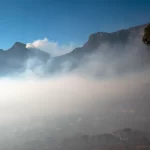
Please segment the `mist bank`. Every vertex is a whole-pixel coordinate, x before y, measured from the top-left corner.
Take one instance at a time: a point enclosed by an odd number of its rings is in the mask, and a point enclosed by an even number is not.
[[[150,120],[149,115],[149,110],[150,104],[149,100],[150,82],[150,53],[149,48],[142,43],[140,36],[129,36],[130,38],[124,42],[117,43],[113,41],[108,41],[108,38],[112,40],[115,34],[117,42],[121,34],[124,35],[124,31],[119,31],[119,34],[114,33],[110,34],[97,34],[90,38],[88,43],[81,47],[65,55],[56,57],[48,57],[44,52],[44,57],[46,57],[46,61],[37,57],[30,57],[22,63],[23,67],[22,71],[14,71],[0,78],[0,107],[1,111],[0,116],[0,125],[24,124],[22,126],[28,131],[30,127],[36,128],[38,126],[45,132],[44,127],[53,135],[64,135],[82,132],[90,134],[113,131],[119,128],[130,127],[136,128],[144,130],[149,130]],[[103,37],[105,40],[98,44],[92,41]],[[25,52],[26,49],[23,44],[23,49]],[[14,46],[13,49],[17,49]]]
[[[74,133],[79,132],[92,133],[116,130],[114,129],[125,127],[131,127],[143,129],[148,129],[150,120],[149,115],[149,108],[150,104],[149,99],[150,81],[149,77],[150,73],[148,69],[145,71],[137,74],[130,74],[120,77],[107,78],[103,79],[95,78],[79,74],[75,74],[71,73],[51,78],[32,77],[28,78],[12,78],[14,79],[2,78],[0,80],[1,84],[0,88],[0,104],[1,114],[0,125],[8,124],[17,123],[19,124],[25,122],[30,124],[34,124],[34,120],[38,120],[36,124],[48,120],[50,121],[48,124],[51,132],[61,133],[66,134],[72,132]],[[68,127],[68,130],[62,130]]]

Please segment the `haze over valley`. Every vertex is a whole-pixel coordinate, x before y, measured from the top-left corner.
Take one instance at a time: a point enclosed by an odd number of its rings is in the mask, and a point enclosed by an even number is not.
[[[81,1],[75,0],[69,1],[65,0],[61,1],[17,0],[6,0],[0,3],[0,11],[2,15],[0,19],[0,30],[1,34],[0,47],[0,150],[99,150],[150,150],[150,144],[150,70],[150,26],[149,21],[150,5],[149,1],[140,1],[135,2],[131,1],[100,1],[92,0]]]

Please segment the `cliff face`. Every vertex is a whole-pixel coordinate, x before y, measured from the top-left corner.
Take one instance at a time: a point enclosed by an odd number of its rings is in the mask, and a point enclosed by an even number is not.
[[[100,52],[103,51],[103,45],[107,45],[108,46],[107,51],[109,53],[115,53],[116,56],[121,57],[118,55],[121,55],[127,52],[125,51],[131,48],[124,48],[127,47],[130,43],[130,47],[139,47],[135,44],[139,44],[138,42],[139,42],[144,45],[143,46],[141,49],[143,52],[140,59],[146,59],[142,61],[146,62],[147,60],[147,52],[145,53],[143,49],[148,49],[142,42],[142,37],[144,29],[146,25],[140,25],[142,26],[138,26],[127,29],[121,30],[114,32],[110,33],[102,32],[98,32],[91,35],[89,37],[88,41],[81,47],[75,49],[71,52],[67,54],[62,56],[56,57],[53,59],[52,64],[51,70],[57,70],[57,71],[61,69],[61,64],[66,63],[64,62],[68,61],[70,62],[72,66],[71,69],[75,68],[79,65],[83,63],[83,59],[88,55],[90,56],[92,54],[96,52]],[[140,41],[136,42],[135,42],[137,38]]]
[[[85,51],[91,51],[91,52],[95,50],[101,46],[102,44],[106,43],[113,46],[114,45],[119,44],[123,46],[129,42],[131,42],[137,37],[142,37],[144,28],[147,25],[140,25],[142,26],[138,26],[127,29],[121,30],[114,32],[110,33],[104,32],[98,32],[91,35],[89,37],[88,41],[84,44],[82,48],[85,49],[87,50]]]

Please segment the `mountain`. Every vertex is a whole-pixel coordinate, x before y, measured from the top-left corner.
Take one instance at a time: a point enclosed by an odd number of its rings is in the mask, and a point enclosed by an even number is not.
[[[57,70],[58,72],[63,66],[62,64],[70,63],[70,67],[71,66],[69,69],[71,70],[77,67],[81,64],[83,63],[83,58],[85,64],[85,57],[93,54],[96,52],[102,52],[104,48],[106,52],[107,49],[107,53],[112,53],[117,56],[119,57],[121,55],[131,48],[131,46],[137,48],[140,43],[141,49],[141,58],[139,59],[144,59],[142,63],[150,59],[146,57],[149,56],[150,56],[148,51],[148,56],[147,53],[148,46],[147,48],[142,42],[142,38],[144,29],[146,25],[142,25],[140,26],[132,27],[128,29],[125,29],[110,33],[104,32],[98,32],[91,35],[90,35],[88,40],[82,47],[76,48],[71,52],[62,56],[56,57],[53,60],[51,64],[51,71]],[[130,45],[130,47],[128,48],[126,47]],[[145,49],[146,51],[146,52],[143,50],[142,49]],[[137,44],[138,42],[138,46]]]
[[[47,66],[48,70],[49,73],[53,73],[62,71],[63,70],[68,71],[76,68],[80,65],[89,61],[85,59],[87,57],[85,56],[90,56],[95,53],[100,52],[107,51],[108,54],[111,53],[117,57],[113,57],[115,59],[119,58],[124,52],[125,54],[127,50],[133,49],[133,46],[140,49],[141,49],[140,57],[137,59],[141,61],[142,62],[138,65],[144,66],[149,63],[150,57],[149,51],[146,50],[150,48],[145,46],[142,42],[143,29],[144,29],[146,25],[140,25],[142,26],[138,26],[127,29],[121,30],[114,32],[110,33],[104,32],[98,32],[91,35],[89,37],[88,41],[81,47],[76,48],[71,52],[67,54],[60,56],[56,57],[52,57],[47,53],[41,50],[37,49],[28,49],[25,44],[18,42],[15,43],[10,49],[6,50],[4,50],[0,49],[0,63],[1,75],[3,75],[16,72],[20,72],[25,70],[25,67],[29,59],[36,60],[34,63],[34,66],[39,65],[39,62],[45,63],[51,58],[50,64]],[[132,66],[131,70],[136,67],[131,65]],[[140,42],[140,46],[136,45],[139,44]],[[126,46],[130,45],[130,47]],[[122,71],[121,69],[120,72]]]
[[[29,59],[34,59],[40,61],[44,63],[46,63],[50,56],[49,54],[43,51],[39,50],[31,49],[27,49],[25,44],[18,42],[16,42],[10,49],[6,50],[0,50],[0,63],[1,75],[23,71],[26,69],[26,62],[27,64]]]

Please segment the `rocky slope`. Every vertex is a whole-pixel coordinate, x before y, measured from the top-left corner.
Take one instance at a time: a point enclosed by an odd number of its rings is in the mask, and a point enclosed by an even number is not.
[[[26,68],[26,64],[27,64],[29,59],[34,59],[42,62],[46,62],[50,57],[49,54],[44,52],[40,50],[27,49],[25,44],[18,42],[16,42],[10,49],[6,50],[0,50],[0,63],[1,75],[3,75],[16,72],[24,71]]]
[[[88,41],[81,47],[75,49],[71,52],[62,56],[61,56],[54,58],[51,64],[51,71],[57,70],[57,71],[62,69],[62,64],[64,64],[69,63],[71,67],[68,68],[71,70],[78,67],[80,65],[84,63],[87,63],[88,60],[85,59],[86,56],[89,56],[97,52],[103,52],[103,51],[107,52],[107,54],[115,55],[114,59],[117,59],[124,54],[125,54],[124,57],[128,51],[131,51],[131,56],[132,54],[132,50],[137,49],[141,50],[139,51],[141,52],[135,55],[139,55],[139,58],[135,58],[140,60],[139,67],[140,65],[142,66],[150,63],[146,61],[149,60],[149,52],[146,50],[150,48],[148,47],[143,44],[141,38],[142,40],[143,31],[146,25],[140,25],[142,26],[138,26],[127,29],[121,30],[114,32],[110,33],[104,32],[98,32],[91,35],[89,37]],[[84,62],[83,60],[84,58]]]
[[[130,46],[132,45],[136,46],[137,42],[135,44],[135,40],[138,38],[142,45],[141,49],[148,49],[148,47],[144,46],[144,45],[140,39],[142,38],[143,30],[145,26],[146,25],[140,25],[142,26],[138,26],[127,29],[122,30],[110,33],[104,32],[98,32],[91,35],[89,37],[88,41],[81,47],[75,49],[71,52],[62,56],[52,58],[52,60],[50,64],[47,68],[50,73],[54,72],[58,72],[63,69],[64,66],[69,66],[67,71],[71,70],[78,67],[79,65],[83,63],[83,58],[86,63],[85,59],[85,56],[90,55],[98,51],[103,51],[103,46],[106,45],[108,46],[107,51],[109,53],[111,52],[116,53],[117,56],[125,52],[125,51],[130,48],[123,48],[130,44]],[[5,51],[1,49],[0,50],[0,63],[1,75],[10,74],[8,73],[24,71],[26,66],[25,65],[30,58],[36,60],[46,63],[49,60],[50,56],[49,54],[45,52],[38,49],[27,49],[25,44],[18,42],[16,42],[11,48]],[[149,53],[145,52],[146,51],[140,50],[144,52],[141,54],[142,65],[145,65],[149,59]],[[35,65],[40,65],[37,63],[35,63]]]

